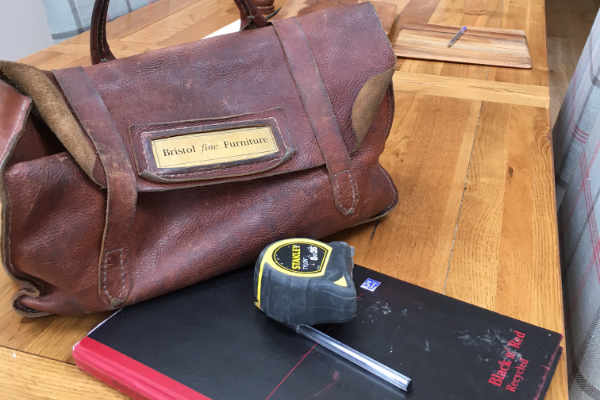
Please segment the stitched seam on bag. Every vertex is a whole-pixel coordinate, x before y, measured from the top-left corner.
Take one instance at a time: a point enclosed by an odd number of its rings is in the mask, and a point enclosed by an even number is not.
[[[354,213],[359,200],[359,195],[357,186],[350,169],[345,169],[344,171],[338,172],[333,175],[334,179],[334,200],[338,208],[342,210],[345,215],[349,215]],[[348,178],[350,182],[350,186],[352,190],[352,202],[350,208],[345,207],[339,200],[340,195],[339,194],[341,189],[338,183],[337,176],[343,174],[349,177]]]
[[[125,265],[126,249],[124,248],[120,248],[118,249],[112,250],[105,252],[101,268],[102,268],[102,288],[104,293],[107,297],[112,305],[116,303],[122,303],[124,300],[125,289],[126,283],[126,273],[124,265]],[[110,292],[108,286],[108,266],[109,257],[114,253],[119,253],[118,260],[119,260],[120,290],[117,296],[112,296]]]
[[[345,216],[350,215],[355,212],[358,199],[358,190],[350,169],[347,168],[339,172],[333,173],[334,183],[334,201],[336,205]],[[293,22],[300,32],[309,52],[308,56],[311,60],[321,84],[320,86],[322,94],[326,101],[327,108],[328,113],[331,117],[332,124],[337,128],[337,135],[340,139],[342,148],[338,151],[346,152],[346,158],[349,163],[352,163],[346,146],[340,124],[335,113],[334,107],[313,50],[307,37],[306,33],[298,21],[295,18]],[[350,208],[346,208],[340,201],[340,189],[337,183],[337,175],[343,173],[347,174],[349,178],[352,191],[352,202]],[[330,163],[325,155],[325,149],[322,149],[327,168],[330,172]],[[317,142],[321,150],[321,142],[317,136]],[[319,128],[315,128],[315,133],[319,136]],[[312,118],[307,111],[307,115],[312,124]],[[302,93],[302,89],[297,85],[298,90]],[[304,98],[303,94],[300,98]]]
[[[44,288],[44,283],[37,278],[29,274],[22,271],[18,271],[13,264],[11,255],[12,249],[12,232],[13,226],[12,215],[9,211],[11,207],[8,198],[8,192],[4,180],[4,175],[9,154],[13,152],[16,145],[21,139],[25,128],[25,122],[28,118],[34,104],[31,101],[25,105],[26,109],[24,113],[19,113],[22,119],[15,124],[21,126],[20,130],[6,146],[6,153],[4,162],[0,167],[0,172],[2,175],[0,178],[1,191],[0,196],[2,203],[0,210],[2,219],[1,243],[2,247],[1,251],[2,255],[1,259],[5,270],[12,279],[22,285],[21,290],[32,289],[29,295],[33,297],[40,297],[40,288]],[[35,316],[51,315],[51,314],[35,310]],[[17,298],[13,298],[13,308]],[[19,276],[14,273],[19,272],[23,275]],[[33,312],[28,314],[32,316]]]
[[[118,302],[122,302],[122,294],[125,290],[125,285],[124,254],[124,249],[120,248],[106,252],[104,258],[102,265],[102,280],[103,290],[106,295],[112,304],[115,300]],[[119,265],[121,282],[120,293],[121,297],[116,296],[112,296],[108,288],[108,273],[107,269],[109,256],[115,253],[119,253]]]
[[[296,75],[291,65],[287,47],[284,43],[288,39],[284,39],[276,25],[274,25],[276,34],[282,51],[285,57],[288,70],[296,88],[297,93],[309,122],[318,146],[325,162],[332,188],[334,203],[340,212],[346,216],[352,214],[356,208],[358,197],[358,191],[351,172],[348,168],[335,173],[331,171],[331,162],[326,155],[325,149],[322,146],[322,136],[315,125],[312,117],[307,108],[307,103],[306,94],[299,83]],[[322,76],[313,51],[302,27],[295,19],[292,22],[301,34],[304,41],[308,49],[309,56],[320,80],[321,84],[322,94],[326,99],[329,113],[332,117],[332,122],[336,127],[343,146],[341,151],[346,151],[347,162],[351,163],[350,153],[348,154],[347,149],[341,129],[333,108],[333,105]],[[340,194],[340,190],[337,182],[336,175],[346,172],[349,176],[352,190],[352,205],[348,210],[339,200]]]
[[[247,166],[249,164],[265,164],[261,168],[243,175],[234,174],[229,176],[238,176],[251,175],[261,173],[277,167],[283,162],[287,161],[287,154],[290,152],[285,152],[280,156],[271,160],[254,162],[250,162],[243,164],[237,164],[229,166],[217,167],[204,169],[194,172],[177,172],[161,174],[152,173],[159,177],[194,177],[198,175],[218,175],[215,177],[206,178],[206,180],[220,178],[221,176],[220,171],[228,171],[234,169],[240,169]],[[228,176],[223,174],[222,178],[226,178]],[[193,166],[188,168],[194,168]]]
[[[278,27],[279,23],[273,25],[275,34],[277,37],[280,48],[283,55],[285,59],[285,63],[289,74],[293,82],[296,89],[296,95],[301,104],[312,131],[317,145],[322,155],[324,162],[327,168],[329,172],[329,167],[327,164],[327,160],[324,151],[321,146],[317,132],[311,117],[308,111],[306,102],[302,90],[295,74],[292,68],[288,53],[288,49],[284,43],[284,39],[280,32]]]
[[[1,233],[2,237],[2,241],[6,241],[6,243],[2,243],[2,245],[6,244],[5,249],[2,249],[3,254],[6,258],[4,261],[5,268],[10,272],[10,277],[14,276],[14,268],[10,259],[11,249],[11,228],[12,230],[11,222],[11,218],[9,215],[9,208],[8,193],[4,181],[5,168],[8,161],[8,155],[6,155],[4,164],[0,170],[2,174],[0,181],[2,184],[3,204],[1,205],[2,209],[2,223],[6,229]],[[33,104],[31,101],[27,106],[30,110],[25,113],[19,113],[23,116],[21,120],[16,123],[22,126],[21,131],[17,140],[21,139],[25,126],[25,122],[28,117]],[[9,150],[12,151],[16,145],[14,141],[10,147],[13,147]],[[11,265],[13,268],[10,268]]]

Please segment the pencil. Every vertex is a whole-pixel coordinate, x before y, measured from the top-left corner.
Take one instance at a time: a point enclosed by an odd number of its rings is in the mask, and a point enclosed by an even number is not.
[[[461,37],[467,30],[467,26],[463,26],[455,35],[450,41],[447,46],[449,48],[453,46]]]

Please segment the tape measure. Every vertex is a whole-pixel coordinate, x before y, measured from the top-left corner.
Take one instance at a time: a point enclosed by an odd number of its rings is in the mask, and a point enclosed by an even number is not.
[[[254,291],[255,305],[269,317],[287,325],[333,323],[347,322],[355,317],[357,309],[356,290],[352,277],[354,248],[343,242],[325,243],[311,239],[301,238],[293,238],[275,242],[267,246],[261,253],[255,265],[254,278]]]

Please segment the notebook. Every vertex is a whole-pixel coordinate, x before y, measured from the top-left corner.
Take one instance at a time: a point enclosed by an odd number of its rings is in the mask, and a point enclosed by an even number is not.
[[[262,399],[266,400],[285,399],[420,399],[543,399],[562,351],[560,334],[483,309],[407,283],[357,265],[353,275],[358,291],[358,317],[348,324],[318,326],[322,331],[413,379],[411,390],[406,394],[266,317],[252,302],[252,269],[243,269],[146,302],[128,307],[112,315],[73,347],[73,357],[80,368],[132,397],[160,399]]]

